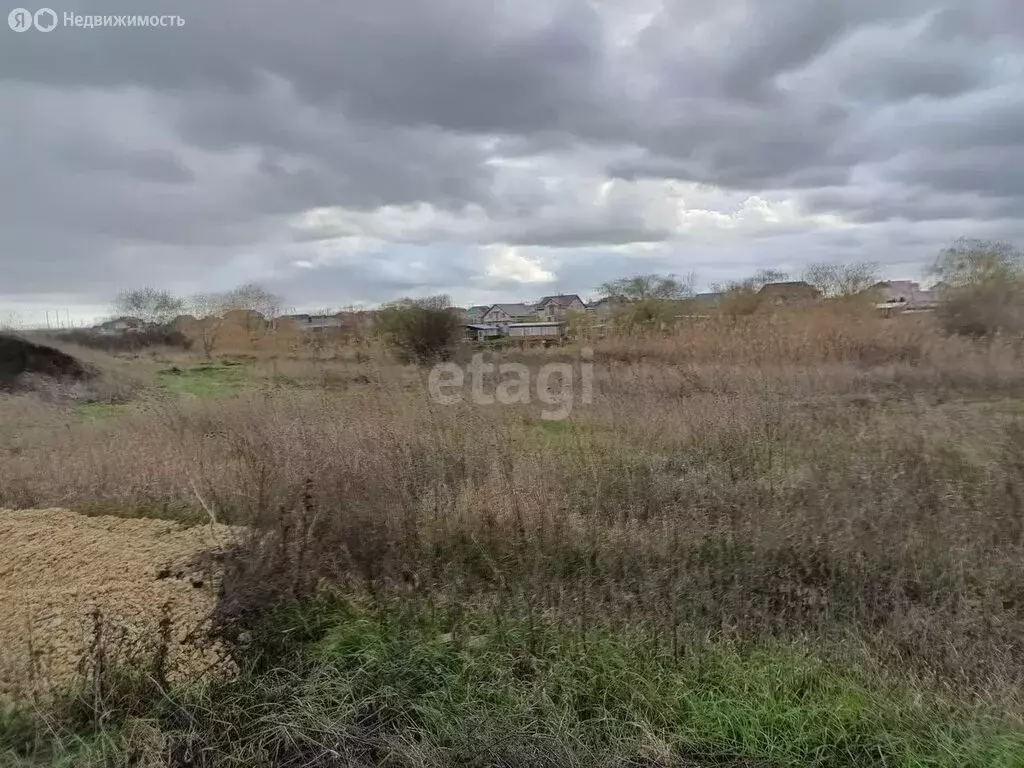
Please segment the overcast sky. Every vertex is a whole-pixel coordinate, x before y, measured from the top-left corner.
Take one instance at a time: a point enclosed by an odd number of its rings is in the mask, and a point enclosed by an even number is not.
[[[300,310],[374,303],[406,295],[448,293],[461,304],[530,299],[560,291],[588,295],[606,279],[644,272],[696,273],[699,288],[770,266],[797,272],[810,261],[876,260],[889,277],[917,277],[939,248],[958,236],[994,237],[1024,245],[1024,4],[1018,0],[271,0],[226,1],[50,0],[58,15],[139,13],[180,15],[184,27],[0,31],[0,312],[33,319],[57,307],[81,318],[106,313],[117,289],[150,284],[186,293],[260,280]]]

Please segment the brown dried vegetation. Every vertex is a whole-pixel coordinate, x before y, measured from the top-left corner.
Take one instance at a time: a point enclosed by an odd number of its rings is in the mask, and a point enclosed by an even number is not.
[[[880,320],[853,308],[692,325],[666,337],[604,340],[596,348],[594,403],[576,407],[569,422],[540,422],[533,407],[441,406],[430,401],[421,373],[375,359],[371,362],[259,363],[242,393],[222,400],[159,400],[110,420],[60,423],[23,415],[36,405],[25,399],[0,402],[0,423],[19,418],[35,427],[0,435],[0,506],[60,505],[91,513],[165,517],[246,525],[250,532],[229,561],[217,617],[227,637],[257,634],[273,606],[293,598],[308,599],[329,585],[385,603],[396,599],[429,612],[436,606],[474,606],[507,621],[552,622],[571,632],[637,632],[680,658],[716,642],[757,643],[784,638],[834,657],[863,659],[1021,716],[1024,655],[1024,364],[1015,343],[942,338],[924,320]],[[564,349],[517,355],[530,365],[574,352]]]

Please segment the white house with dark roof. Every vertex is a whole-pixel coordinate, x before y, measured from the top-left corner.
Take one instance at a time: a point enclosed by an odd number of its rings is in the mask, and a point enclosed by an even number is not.
[[[481,323],[484,316],[491,307],[487,305],[476,305],[471,307],[467,310],[467,314],[471,323]]]
[[[916,281],[906,280],[894,280],[876,283],[869,290],[875,292],[881,305],[905,305],[909,308],[924,308],[934,306],[938,298],[935,291],[923,289]]]
[[[495,304],[490,307],[480,320],[481,324],[492,325],[506,325],[512,323],[528,322],[536,317],[535,306],[521,303],[514,304]]]
[[[569,312],[585,310],[586,306],[577,294],[565,295],[546,296],[540,299],[535,306],[535,314],[547,322],[556,322],[563,321]]]

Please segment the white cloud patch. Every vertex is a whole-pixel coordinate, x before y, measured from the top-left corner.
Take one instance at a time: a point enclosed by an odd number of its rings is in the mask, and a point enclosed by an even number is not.
[[[491,245],[483,249],[486,266],[486,276],[500,282],[508,281],[521,284],[541,284],[553,282],[556,278],[554,273],[542,265],[539,259],[532,258],[522,253],[522,249],[507,245]]]

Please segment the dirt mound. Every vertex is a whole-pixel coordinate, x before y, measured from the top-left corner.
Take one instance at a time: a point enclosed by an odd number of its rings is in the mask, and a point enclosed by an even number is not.
[[[25,339],[5,334],[0,334],[0,389],[10,389],[16,387],[22,377],[27,373],[55,378],[67,378],[78,380],[89,378],[94,374],[90,369],[74,357],[51,347],[31,342]]]
[[[162,616],[170,618],[168,668],[172,675],[207,668],[218,660],[215,647],[188,640],[202,626],[217,602],[217,580],[186,565],[202,553],[226,547],[241,530],[223,526],[202,526],[186,529],[166,521],[104,517],[85,517],[64,509],[44,510],[0,511],[0,693],[47,689],[55,683],[73,680],[94,639],[97,612],[102,617],[103,635],[110,644],[109,656],[133,652],[144,642],[158,636]]]

